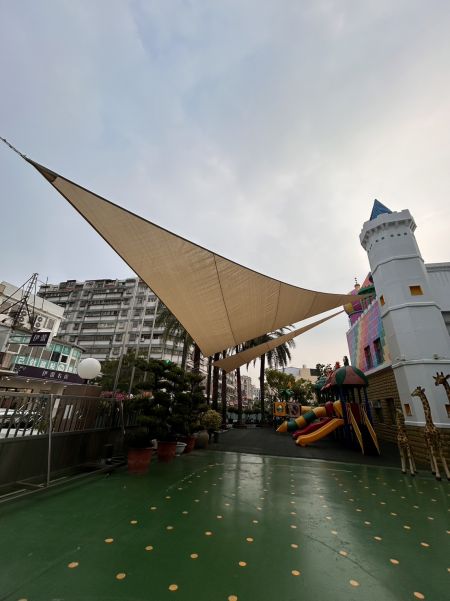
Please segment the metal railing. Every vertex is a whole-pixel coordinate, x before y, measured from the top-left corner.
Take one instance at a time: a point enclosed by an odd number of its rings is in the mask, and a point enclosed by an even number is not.
[[[57,442],[56,459],[60,456],[62,450],[66,450],[70,456],[70,449],[77,448],[73,435],[80,440],[86,440],[86,436],[97,440],[97,447],[109,435],[108,431],[119,430],[136,425],[138,413],[134,411],[128,411],[117,399],[83,397],[48,394],[28,394],[0,391],[0,448],[5,444],[4,451],[11,450],[17,456],[30,458],[29,453],[31,448],[39,449],[39,455],[46,464],[45,485],[49,486],[51,479],[53,442]],[[22,450],[12,448],[9,443],[24,445]],[[11,464],[5,465],[6,471],[13,469]],[[53,441],[54,436],[58,436],[58,441]],[[14,456],[6,453],[5,458]],[[77,460],[71,460],[74,467]]]
[[[0,438],[13,438],[47,434],[49,430],[55,433],[87,430],[94,429],[109,429],[123,426],[131,426],[136,424],[136,412],[124,410],[123,419],[121,403],[115,399],[82,397],[46,394],[31,394],[0,392]]]

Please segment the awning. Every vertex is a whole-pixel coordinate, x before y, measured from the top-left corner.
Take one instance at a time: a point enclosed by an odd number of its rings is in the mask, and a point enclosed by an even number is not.
[[[249,363],[253,360],[261,356],[294,338],[312,329],[330,319],[344,312],[340,311],[290,332],[265,343],[252,347],[241,352],[219,360],[214,362],[213,365],[221,368],[227,373],[234,370],[243,365]]]
[[[25,159],[33,165],[88,222],[154,292],[176,317],[198,345],[206,357],[280,328],[354,301],[354,295],[317,292],[287,284],[249,269],[189,241],[103,198],[29,159]]]

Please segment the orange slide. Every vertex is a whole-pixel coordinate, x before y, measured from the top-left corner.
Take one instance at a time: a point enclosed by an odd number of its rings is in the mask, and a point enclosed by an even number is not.
[[[302,446],[306,446],[319,440],[325,437],[338,428],[344,425],[344,419],[335,418],[328,422],[322,427],[309,434],[299,436],[296,441],[296,444]]]

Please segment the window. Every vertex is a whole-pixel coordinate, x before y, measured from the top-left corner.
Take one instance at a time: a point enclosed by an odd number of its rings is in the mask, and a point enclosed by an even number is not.
[[[58,362],[60,358],[61,354],[60,352],[53,351],[51,355],[50,361],[51,360],[53,362]]]
[[[387,409],[391,425],[396,425],[396,410],[395,403],[393,398],[387,398],[386,401]]]
[[[381,306],[384,306],[385,304],[384,296],[382,294],[380,297],[380,302]]]
[[[409,286],[410,292],[412,296],[416,296],[423,295],[423,293],[422,289],[420,285],[412,285],[414,286]]]
[[[366,363],[366,369],[369,369],[373,367],[373,361],[370,349],[370,347],[368,346],[364,348],[364,352]]]
[[[384,359],[383,350],[380,339],[379,338],[375,340],[374,340],[373,344],[375,353],[376,360],[376,364],[379,365],[383,363]]]
[[[407,417],[408,416],[412,416],[412,412],[411,405],[407,403],[405,403],[404,406],[404,411]]]
[[[60,360],[61,363],[67,363],[68,357],[67,355],[61,355]]]

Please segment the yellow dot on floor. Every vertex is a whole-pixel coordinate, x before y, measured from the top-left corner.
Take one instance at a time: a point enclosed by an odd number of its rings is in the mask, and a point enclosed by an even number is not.
[[[354,587],[356,587],[360,586],[360,583],[357,581],[352,579],[352,580],[349,581],[350,585]]]
[[[178,590],[178,585],[174,584],[170,584],[172,585],[169,585],[168,589],[170,590],[168,591],[174,592]]]
[[[243,561],[239,561],[239,566],[242,567],[246,567],[247,565],[247,563]]]
[[[356,512],[362,512],[362,509],[360,508],[356,508]]]
[[[107,538],[103,540],[105,541],[104,542],[108,544],[114,543],[113,542],[114,539],[112,538]]]
[[[397,513],[393,512],[390,512],[390,515],[393,516],[397,516]]]
[[[193,553],[190,555],[191,559],[196,559],[200,556],[196,553]]]
[[[429,547],[430,546],[429,544],[425,542],[421,542],[421,544],[420,542],[421,546],[425,547]]]
[[[235,595],[232,595],[228,596],[228,601],[238,601],[238,597]]]
[[[296,529],[298,527],[296,525],[292,525],[290,526],[292,529]]]
[[[258,523],[258,520],[252,520],[253,523],[256,524]]]
[[[337,535],[339,533],[335,530],[331,530],[331,532],[333,535]]]
[[[212,536],[213,533],[210,531],[206,531],[205,534],[207,536]]]
[[[166,530],[173,530],[174,528],[175,527],[168,525],[170,526],[166,526]]]
[[[292,515],[296,515],[296,513],[297,512],[293,511],[289,513]]]
[[[231,505],[229,503],[225,503],[225,507],[226,505],[227,507]]]
[[[132,520],[131,519],[130,524],[134,525],[138,523],[138,521],[136,520]]]
[[[393,565],[397,565],[399,564],[399,560],[395,559],[392,559],[391,557],[390,561]]]
[[[126,578],[126,574],[124,573],[120,573],[116,574],[116,579],[118,580],[122,580]]]
[[[339,551],[339,554],[342,556],[346,557],[348,556],[348,552],[343,550]]]
[[[300,576],[300,571],[296,570],[292,570],[291,573],[294,576]]]
[[[157,507],[155,506],[151,506],[150,509],[151,510],[153,511],[157,509]]]
[[[298,544],[293,543],[289,546],[292,546],[290,547],[296,549],[298,548]]]
[[[182,514],[186,515],[189,513],[187,512],[189,511],[185,510],[181,512],[183,513]]]
[[[415,598],[422,600],[426,598],[425,597],[421,592],[414,592],[413,594]]]
[[[364,521],[364,524],[367,525],[371,525],[371,522],[369,521]]]
[[[146,552],[147,551],[151,551],[153,550],[153,546],[151,545],[149,545],[145,547]]]
[[[171,500],[171,496],[166,496],[165,498],[169,500],[170,498]]]
[[[374,536],[374,539],[378,541],[380,541],[383,539],[379,536]]]
[[[194,502],[198,503],[199,501],[199,499],[195,499]]]
[[[79,562],[70,562],[67,567],[71,569],[73,569],[79,566]]]
[[[403,528],[407,530],[410,530],[411,528],[412,527],[408,525],[404,525]]]
[[[251,543],[255,540],[251,537],[247,537],[246,540],[247,542]]]

